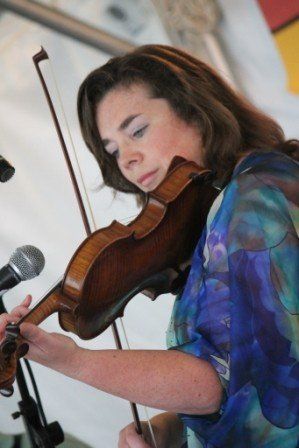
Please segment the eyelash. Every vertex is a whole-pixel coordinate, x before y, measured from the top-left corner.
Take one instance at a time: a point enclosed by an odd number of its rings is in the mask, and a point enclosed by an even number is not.
[[[139,138],[143,136],[145,131],[148,126],[149,125],[146,125],[142,127],[133,133],[133,137],[135,137]]]
[[[144,126],[133,133],[133,137],[140,138],[144,135],[145,130],[147,129],[148,125],[146,125]],[[117,149],[110,153],[110,154],[112,157],[117,158],[118,154],[119,154],[119,150]]]
[[[119,153],[119,150],[117,149],[111,153],[110,154],[112,157],[117,158]]]

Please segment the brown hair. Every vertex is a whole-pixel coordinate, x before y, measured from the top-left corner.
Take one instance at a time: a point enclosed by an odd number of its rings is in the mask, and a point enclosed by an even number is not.
[[[281,127],[271,118],[259,110],[237,93],[209,66],[185,52],[169,46],[159,45],[145,45],[123,56],[112,58],[103,66],[90,73],[81,85],[78,94],[78,113],[82,134],[86,144],[95,157],[100,167],[105,184],[119,191],[135,193],[143,203],[146,195],[123,177],[119,169],[115,158],[106,152],[101,141],[95,118],[97,105],[110,90],[117,87],[128,87],[133,84],[142,83],[149,87],[152,97],[166,99],[177,115],[187,123],[196,123],[201,133],[204,151],[204,165],[215,173],[218,178],[229,179],[239,157],[246,151],[258,150],[267,151],[278,150],[290,154],[299,149],[299,142],[295,140],[286,142]]]

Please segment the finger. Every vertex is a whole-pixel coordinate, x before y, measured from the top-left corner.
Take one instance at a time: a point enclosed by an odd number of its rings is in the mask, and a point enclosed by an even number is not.
[[[118,443],[118,448],[130,448],[125,439],[123,438],[125,437],[120,437]]]
[[[28,308],[31,302],[32,298],[32,296],[31,295],[27,295],[23,302],[12,310],[9,314],[16,321],[25,316],[30,312],[29,308]]]
[[[135,424],[131,423],[128,425],[120,431],[119,435],[118,448],[131,448],[131,444],[130,446],[127,442],[127,435],[133,432],[133,434],[137,435],[135,429],[134,425]]]
[[[0,317],[0,340],[4,337],[6,326],[9,324],[17,323],[21,318],[27,315],[29,311],[27,307],[19,306],[14,309],[10,314],[6,313],[2,313]]]
[[[31,295],[27,295],[20,305],[19,305],[12,310],[11,314],[13,314],[17,313],[23,315],[28,313],[30,304],[31,304],[32,298],[32,296]]]
[[[125,442],[127,441],[123,441],[118,443],[118,448],[130,448],[130,446]]]
[[[0,337],[4,335],[5,330],[6,326],[10,323],[13,323],[15,320],[15,318],[9,314],[5,313],[3,313],[1,314],[0,323]]]
[[[150,445],[147,444],[142,437],[135,432],[135,434],[131,433],[127,434],[126,440],[129,445],[129,447],[140,448],[150,448]]]
[[[48,333],[35,325],[31,323],[25,323],[25,322],[20,325],[20,330],[21,336],[27,340],[27,341],[35,344],[41,346],[47,342],[49,335]]]
[[[129,448],[126,442],[125,434],[124,430],[122,430],[119,435],[118,446],[118,448]]]
[[[30,310],[25,306],[19,305],[11,311],[10,315],[14,317],[15,319],[19,319],[25,316],[29,313]]]
[[[32,297],[29,293],[25,298],[21,304],[23,306],[29,307],[29,304],[30,306],[32,299]]]

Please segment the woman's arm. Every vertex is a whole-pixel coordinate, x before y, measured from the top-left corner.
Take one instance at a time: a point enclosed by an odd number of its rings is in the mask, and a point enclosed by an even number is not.
[[[75,379],[83,382],[103,391],[140,404],[173,412],[192,414],[207,414],[216,412],[219,408],[222,396],[222,388],[217,373],[208,362],[178,351],[154,350],[89,350],[78,347],[71,338],[58,334],[50,334],[31,324],[23,323],[21,327],[21,334],[29,342],[30,348],[28,357],[33,360]]]
[[[33,324],[23,323],[20,327],[21,334],[29,344],[28,358],[77,380],[81,381],[101,390],[140,404],[177,413],[196,414],[207,414],[216,412],[220,406],[222,395],[222,387],[217,374],[213,367],[207,362],[196,357],[176,350],[169,351],[147,350],[89,350],[81,348],[70,338],[61,334],[48,333]],[[3,313],[0,317],[0,341],[3,337],[7,323],[16,321],[28,313],[31,297],[27,296],[23,303],[9,314]]]

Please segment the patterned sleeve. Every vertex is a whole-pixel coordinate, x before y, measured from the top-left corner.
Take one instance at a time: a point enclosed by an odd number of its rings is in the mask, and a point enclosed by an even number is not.
[[[290,179],[290,174],[282,170],[270,171],[261,167],[237,177],[231,192],[234,197],[234,209],[228,226],[227,241],[229,280],[232,304],[231,334],[230,385],[230,395],[236,394],[244,385],[249,383],[256,389],[263,415],[274,425],[283,428],[289,428],[298,423],[299,408],[299,289],[298,196],[296,189],[296,178]]]

